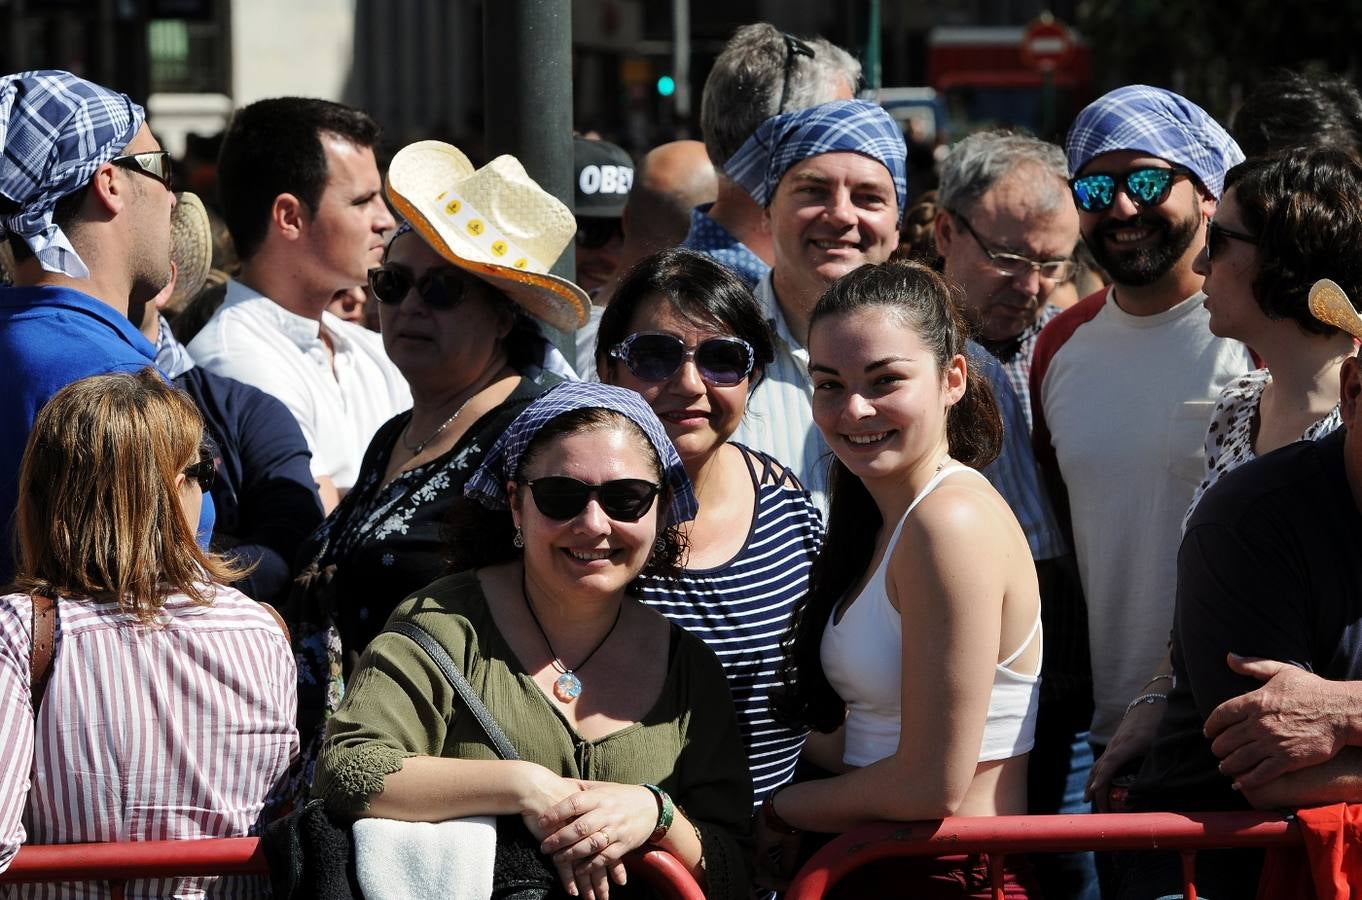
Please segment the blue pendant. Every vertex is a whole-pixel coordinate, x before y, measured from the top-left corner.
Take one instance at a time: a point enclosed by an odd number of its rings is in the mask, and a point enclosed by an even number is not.
[[[575,700],[582,693],[582,684],[576,675],[570,670],[560,675],[554,682],[554,693],[556,698],[565,703]]]

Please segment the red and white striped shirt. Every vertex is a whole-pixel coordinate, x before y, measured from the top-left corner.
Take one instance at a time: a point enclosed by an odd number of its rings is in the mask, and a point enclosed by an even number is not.
[[[287,641],[270,612],[234,589],[217,585],[212,606],[198,605],[181,593],[169,596],[155,624],[144,625],[112,603],[59,599],[54,660],[35,729],[30,688],[31,601],[24,593],[0,597],[0,872],[7,868],[20,844],[125,841],[244,836],[254,827],[267,796],[297,754],[295,661]],[[128,897],[255,895],[262,885],[235,878],[146,881],[128,884]],[[107,896],[103,885],[77,884],[6,887],[0,896],[68,898]]]

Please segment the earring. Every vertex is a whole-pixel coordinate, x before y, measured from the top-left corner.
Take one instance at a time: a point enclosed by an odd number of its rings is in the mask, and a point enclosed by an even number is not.
[[[653,545],[653,553],[654,555],[663,553],[666,549],[667,544],[663,536],[659,534],[656,538]]]
[[[512,541],[514,547],[523,549],[524,545],[523,535],[521,529],[517,526],[515,529]]]

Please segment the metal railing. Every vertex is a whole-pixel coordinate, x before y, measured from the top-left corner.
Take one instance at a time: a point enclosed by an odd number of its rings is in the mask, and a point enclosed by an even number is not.
[[[1180,852],[1182,859],[1183,889],[1186,900],[1195,900],[1195,855],[1197,850],[1300,845],[1300,835],[1295,821],[1276,814],[1251,812],[1219,813],[1135,813],[1078,815],[963,817],[915,823],[877,823],[846,832],[822,847],[800,870],[784,895],[786,900],[819,900],[843,878],[866,864],[901,857],[979,854],[988,858],[994,900],[1003,899],[1003,860],[1007,855],[1043,852],[1160,850]]]
[[[268,863],[258,838],[215,838],[211,839],[54,845],[28,845],[20,849],[8,870],[0,874],[0,884],[89,881],[106,882],[113,900],[123,900],[126,883],[135,879],[231,875],[255,875],[268,873]],[[704,900],[704,894],[686,868],[671,855],[658,849],[626,856],[626,866],[631,877],[643,878],[663,900]]]

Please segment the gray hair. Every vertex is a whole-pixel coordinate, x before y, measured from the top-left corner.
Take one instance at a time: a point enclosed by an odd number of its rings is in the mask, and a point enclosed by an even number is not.
[[[812,58],[796,53],[791,61],[788,88],[782,101],[788,51],[784,33],[766,22],[739,27],[717,58],[703,88],[700,123],[706,151],[718,171],[764,121],[778,113],[813,107],[838,98],[839,93],[854,92],[861,75],[861,65],[849,52],[820,37],[804,41],[815,52]]]
[[[1021,167],[1036,168],[1055,177],[1031,179],[1028,183],[1035,191],[1035,204],[1041,211],[1050,212],[1070,201],[1066,187],[1068,175],[1065,153],[1061,147],[1026,134],[993,129],[970,135],[952,147],[941,166],[938,196],[940,208],[967,215],[981,197],[1000,179]]]

